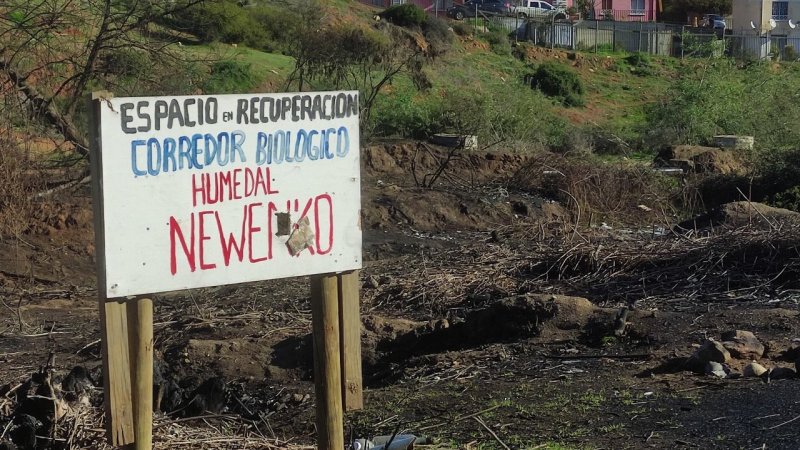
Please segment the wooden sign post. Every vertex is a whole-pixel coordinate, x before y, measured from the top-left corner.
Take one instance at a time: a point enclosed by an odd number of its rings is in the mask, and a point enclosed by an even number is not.
[[[127,301],[128,328],[131,368],[130,373],[132,388],[133,419],[135,446],[135,450],[152,450],[153,394],[153,303],[151,298],[137,298]]]
[[[339,332],[340,336],[342,397],[346,411],[363,409],[361,349],[361,325],[359,303],[359,280],[357,270],[340,274],[337,278],[338,284]]]
[[[362,408],[358,271],[361,267],[359,109],[358,92],[313,92],[309,93],[115,98],[109,93],[92,94],[92,170],[98,288],[102,334],[106,420],[109,442],[117,447],[132,444],[136,450],[152,449],[153,379],[153,293],[281,278],[311,275],[318,436],[320,449],[343,449],[343,411]]]

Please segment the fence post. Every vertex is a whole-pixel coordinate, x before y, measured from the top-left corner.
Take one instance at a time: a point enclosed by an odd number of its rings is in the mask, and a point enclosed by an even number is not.
[[[640,21],[640,28],[638,38],[638,52],[641,52],[642,50],[642,40],[643,26],[643,22]]]
[[[573,51],[576,49],[577,29],[576,29],[574,25],[570,26],[571,47]]]
[[[476,2],[475,7],[475,20],[474,24],[475,28],[475,35],[477,35],[478,31],[478,22],[479,18],[478,13],[478,6]]]
[[[660,55],[659,38],[660,33],[659,28],[657,23],[656,22],[655,29],[655,40],[654,38],[655,46],[655,52],[650,52],[656,55]],[[650,39],[648,36],[648,44],[649,46],[649,41]]]
[[[599,25],[599,21],[595,20],[595,24],[594,41],[594,51],[596,55],[598,52],[598,41]]]
[[[681,48],[681,59],[684,59],[685,37],[685,26],[684,24],[681,28],[681,38],[680,42]]]
[[[612,53],[617,51],[616,50],[616,21],[612,19]]]

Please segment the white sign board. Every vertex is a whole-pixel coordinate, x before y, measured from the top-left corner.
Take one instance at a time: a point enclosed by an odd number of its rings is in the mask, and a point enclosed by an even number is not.
[[[321,92],[313,93],[117,98],[99,101],[99,134],[101,183],[96,201],[102,201],[101,239],[105,270],[105,291],[108,298],[287,277],[352,270],[361,268],[360,190],[358,92]]]

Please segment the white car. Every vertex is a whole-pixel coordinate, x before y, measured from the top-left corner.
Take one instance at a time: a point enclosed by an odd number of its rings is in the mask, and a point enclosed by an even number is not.
[[[554,14],[566,12],[562,8],[558,8],[545,1],[539,0],[521,0],[520,5],[512,7],[512,13],[522,18],[535,17],[550,16]]]

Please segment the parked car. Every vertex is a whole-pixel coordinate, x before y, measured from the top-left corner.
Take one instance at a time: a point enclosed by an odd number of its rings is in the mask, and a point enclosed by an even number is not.
[[[448,16],[457,20],[461,20],[467,17],[475,17],[476,13],[486,15],[503,15],[508,16],[512,14],[512,5],[506,0],[468,0],[462,5],[454,5],[446,11]]]
[[[725,19],[721,15],[715,14],[704,14],[699,26],[703,27],[717,29],[726,29],[727,25]]]
[[[519,6],[514,6],[512,9],[513,14],[522,18],[546,16],[549,16],[560,13],[566,15],[565,9],[555,7],[546,1],[538,0],[522,0]]]

